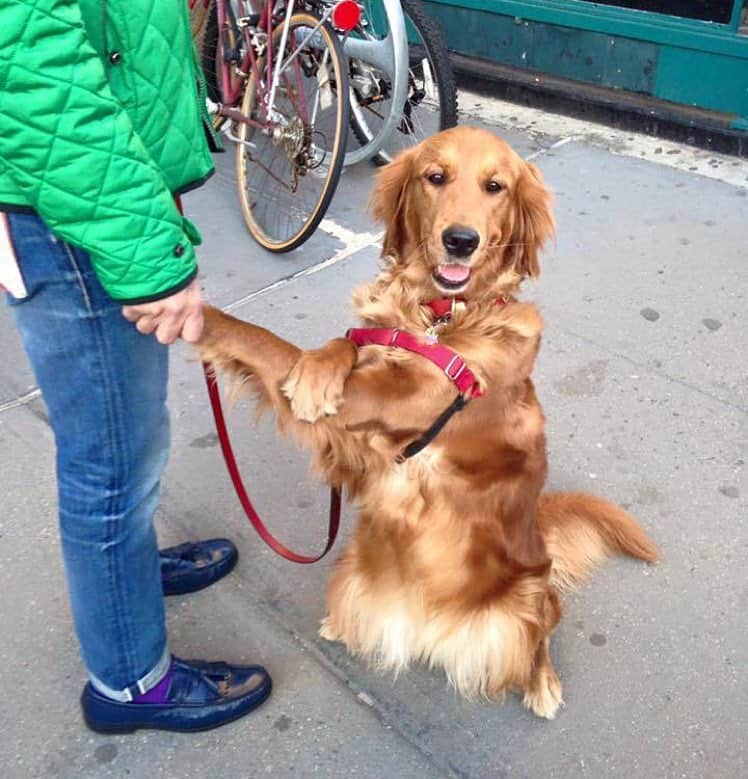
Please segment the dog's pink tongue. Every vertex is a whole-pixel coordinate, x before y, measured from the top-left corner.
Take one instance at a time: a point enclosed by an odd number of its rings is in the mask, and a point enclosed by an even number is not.
[[[451,282],[458,283],[466,280],[470,275],[470,269],[464,265],[454,264],[448,265],[440,265],[438,271],[440,276]]]

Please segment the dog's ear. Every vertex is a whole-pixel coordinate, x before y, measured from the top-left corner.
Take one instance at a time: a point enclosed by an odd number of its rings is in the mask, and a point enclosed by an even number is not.
[[[540,273],[540,262],[539,255],[546,242],[555,235],[555,221],[551,208],[552,196],[545,184],[538,168],[530,162],[522,162],[522,171],[517,184],[512,216],[512,228],[509,239],[515,269],[522,276],[538,277]]]
[[[413,147],[400,153],[388,164],[379,170],[370,201],[370,209],[375,219],[384,223],[386,230],[383,245],[383,255],[391,254],[397,257],[407,238],[406,225],[407,197],[408,185],[412,176],[417,147]]]

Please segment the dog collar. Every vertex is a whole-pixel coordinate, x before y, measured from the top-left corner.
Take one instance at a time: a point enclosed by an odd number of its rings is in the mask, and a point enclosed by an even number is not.
[[[459,306],[464,306],[465,302],[464,298],[454,297],[449,298],[444,298],[427,301],[424,305],[430,309],[433,315],[436,320],[452,318]]]
[[[424,305],[429,308],[436,319],[447,319],[452,317],[460,304],[465,305],[466,303],[465,299],[460,297],[452,297],[448,298],[444,298],[427,301]],[[496,305],[501,306],[506,305],[509,301],[508,296],[502,295],[496,299]]]

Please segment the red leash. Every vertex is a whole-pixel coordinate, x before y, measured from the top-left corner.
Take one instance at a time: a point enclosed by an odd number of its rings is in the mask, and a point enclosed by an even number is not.
[[[339,530],[341,505],[340,489],[331,488],[328,534],[327,544],[322,552],[316,556],[306,556],[295,553],[280,542],[271,534],[255,510],[248,496],[242,480],[230,441],[221,404],[219,392],[214,372],[210,364],[203,362],[203,368],[218,436],[226,464],[237,495],[247,517],[259,535],[271,549],[284,558],[299,564],[312,564],[323,558],[332,548]],[[175,201],[179,211],[183,214],[182,202],[179,196],[175,196]]]
[[[328,534],[327,542],[323,551],[318,556],[306,556],[293,552],[275,538],[266,527],[254,508],[245,489],[236,461],[226,425],[215,375],[210,364],[202,363],[218,436],[226,464],[237,495],[247,517],[264,542],[275,552],[286,559],[296,563],[309,564],[317,562],[329,552],[335,541],[340,525],[341,498],[339,489],[331,487]]]

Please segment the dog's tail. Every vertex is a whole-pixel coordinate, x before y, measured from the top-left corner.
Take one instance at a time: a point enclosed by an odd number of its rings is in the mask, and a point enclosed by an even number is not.
[[[623,554],[652,563],[658,562],[658,549],[632,516],[617,506],[603,499],[583,493],[550,493],[541,495],[538,505],[538,519],[540,530],[552,561],[551,584],[561,590],[571,589],[584,582],[595,567],[606,557],[613,554]]]

